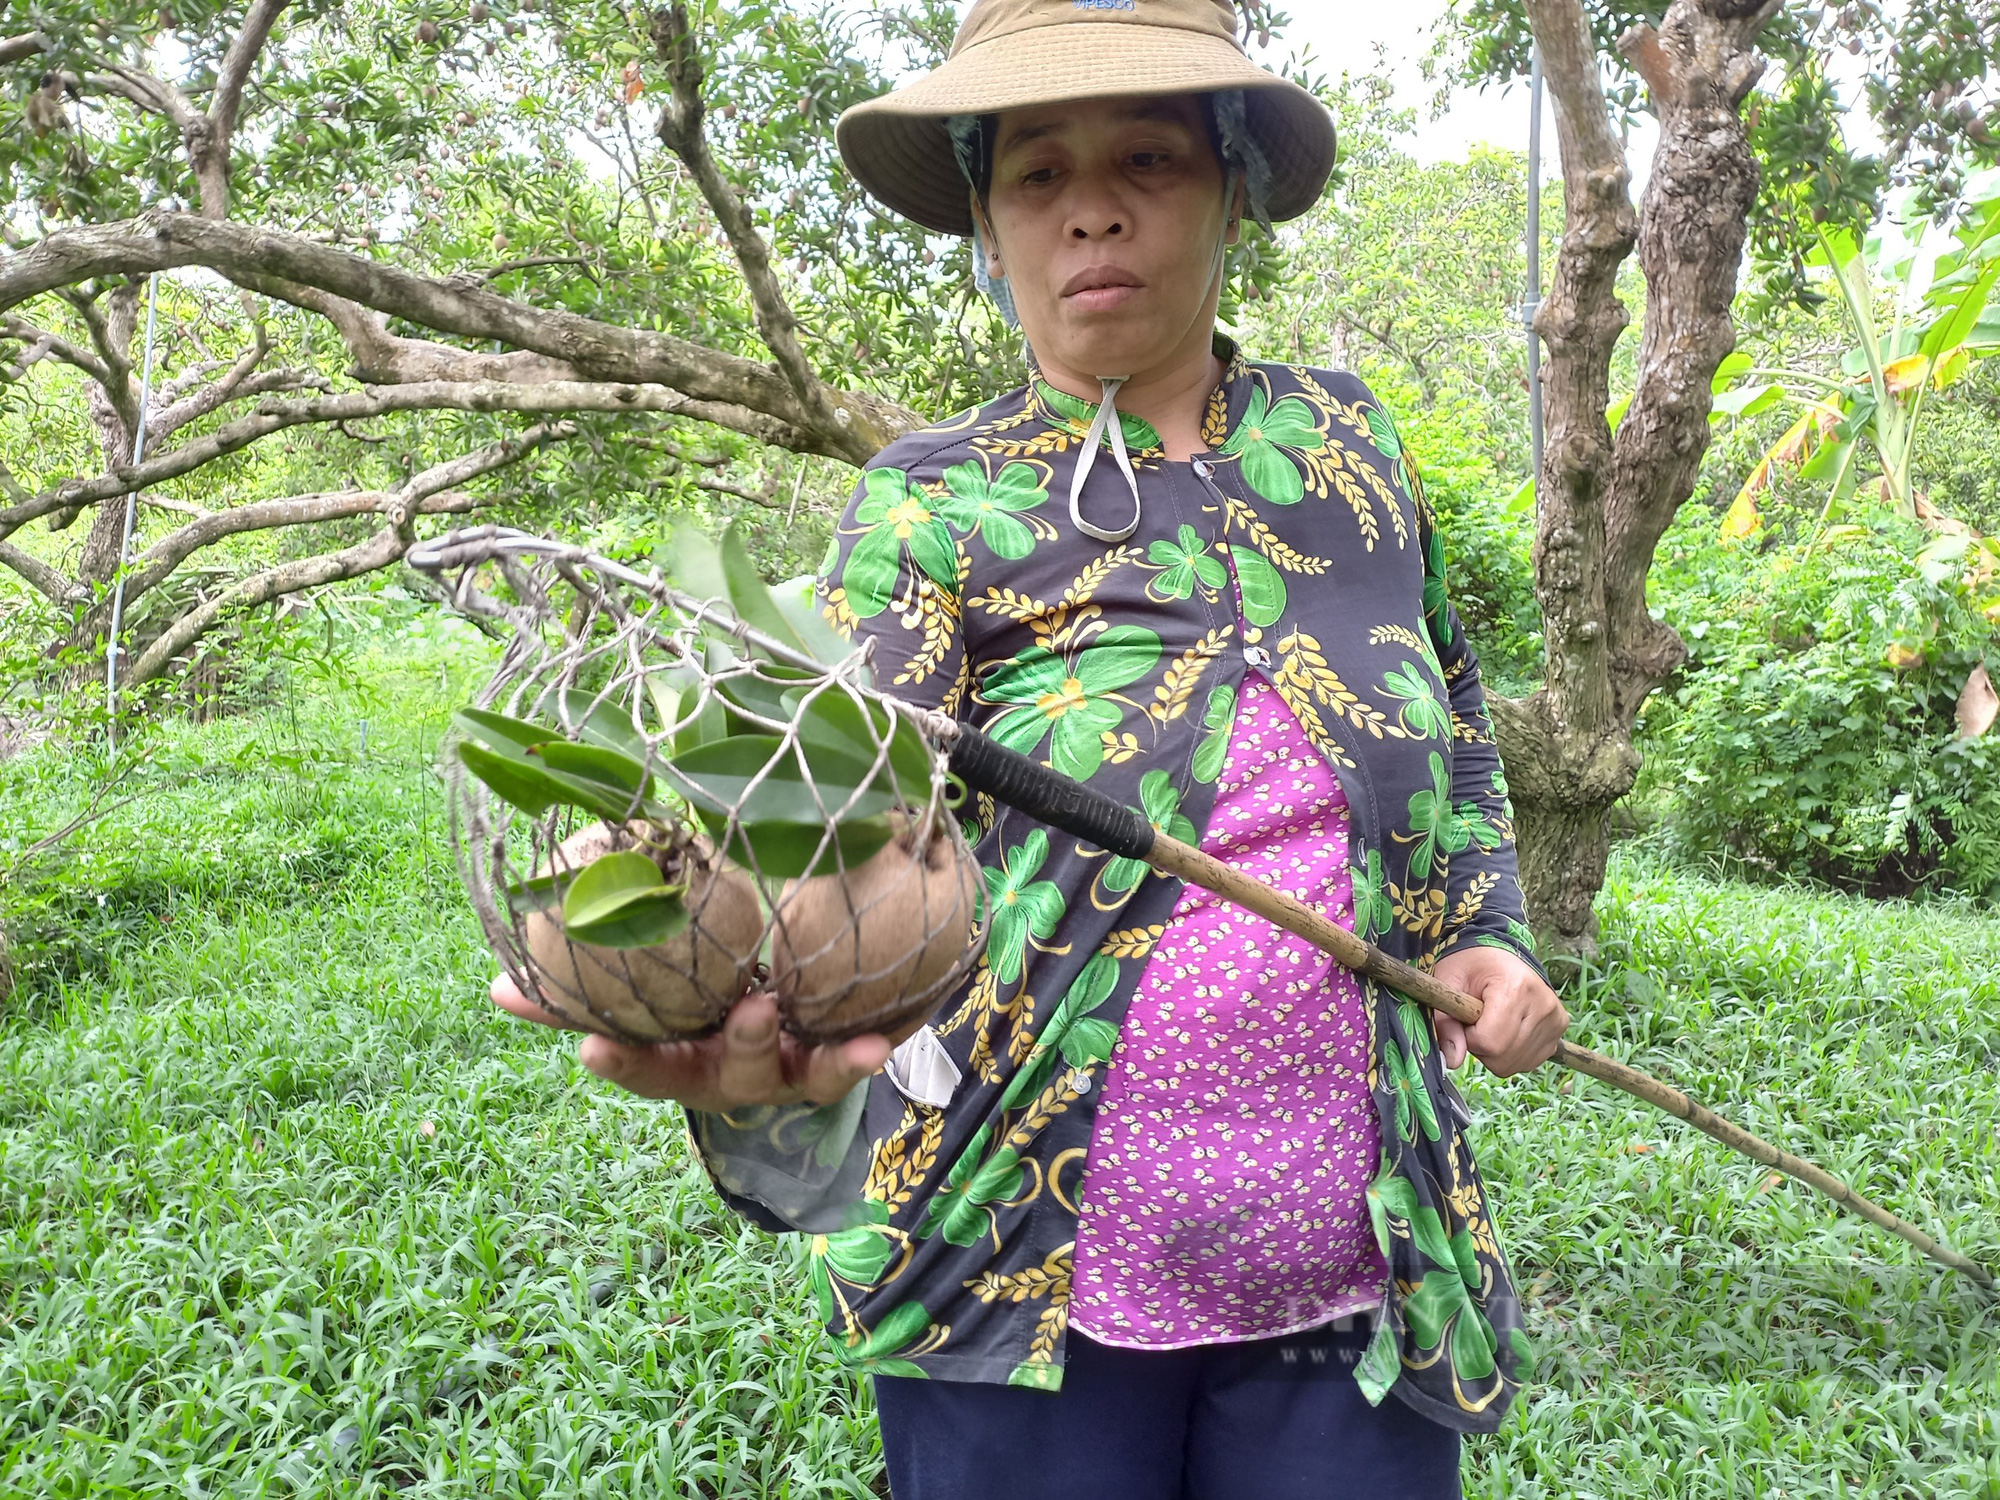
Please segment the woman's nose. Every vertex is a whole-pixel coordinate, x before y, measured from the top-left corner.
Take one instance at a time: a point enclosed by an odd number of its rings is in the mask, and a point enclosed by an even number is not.
[[[1124,205],[1109,183],[1086,176],[1076,181],[1069,204],[1068,231],[1073,239],[1081,241],[1122,236],[1128,232]]]

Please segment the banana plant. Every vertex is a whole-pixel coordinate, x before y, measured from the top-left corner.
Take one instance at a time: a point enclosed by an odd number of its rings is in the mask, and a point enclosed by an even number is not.
[[[1761,368],[1741,354],[1726,361],[1718,378],[1744,414],[1784,399],[1804,410],[1755,466],[1721,523],[1724,537],[1745,538],[1761,524],[1756,499],[1778,467],[1796,466],[1804,479],[1828,485],[1819,527],[1825,528],[1861,483],[1864,448],[1880,470],[1880,491],[1902,516],[1935,520],[1936,516],[1912,485],[1911,461],[1926,410],[1935,395],[1964,377],[1975,360],[2000,352],[2000,309],[1993,296],[2000,279],[2000,168],[1972,177],[1948,225],[1921,218],[1909,197],[1863,242],[1846,230],[1822,229],[1808,263],[1824,268],[1852,339],[1835,376],[1796,368]]]

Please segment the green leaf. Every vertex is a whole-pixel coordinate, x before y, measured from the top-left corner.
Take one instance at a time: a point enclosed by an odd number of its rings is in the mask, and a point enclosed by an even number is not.
[[[551,739],[525,752],[539,758],[552,770],[562,775],[595,784],[612,797],[622,793],[625,799],[623,815],[628,815],[635,804],[648,796],[652,790],[651,779],[642,763],[623,753],[594,744],[578,744],[562,739]]]
[[[663,732],[673,729],[680,719],[682,692],[666,672],[648,671],[643,679],[647,697],[657,721],[659,729]]]
[[[461,732],[496,750],[509,743],[523,750],[561,736],[559,731],[551,727],[513,718],[486,710],[468,707],[458,710],[452,717],[453,726]]]
[[[758,572],[743,542],[739,525],[732,524],[724,534],[719,549],[721,566],[730,607],[740,621],[791,649],[807,655],[812,654],[772,597],[769,586]]]
[[[520,759],[499,755],[473,740],[461,740],[456,747],[460,759],[474,775],[502,800],[530,815],[539,815],[557,805],[573,805],[573,792],[560,780],[540,767],[524,764]]]
[[[729,586],[721,551],[714,539],[692,524],[682,524],[674,527],[658,559],[669,581],[678,589],[701,600],[730,601]]]
[[[779,609],[792,629],[815,659],[830,666],[845,661],[857,648],[838,633],[828,622],[819,605],[816,594],[817,582],[813,575],[803,575],[772,586],[770,591],[775,607]],[[867,675],[873,681],[872,669]]]
[[[863,819],[886,813],[894,804],[888,792],[867,786],[872,770],[867,764],[824,748],[814,753],[810,780],[795,750],[775,735],[734,735],[676,756],[660,768],[662,777],[672,783],[698,811],[725,816],[733,812],[744,822],[794,823],[823,826],[837,810],[842,819]]]
[[[577,872],[563,898],[563,912],[565,927],[587,926],[610,916],[631,903],[658,895],[667,889],[662,873],[652,859],[638,851],[605,853]]]
[[[769,879],[787,879],[835,873],[843,869],[851,870],[878,852],[893,836],[896,828],[887,815],[844,819],[833,827],[831,840],[824,821],[809,823],[747,821],[729,834],[726,820],[708,813],[700,819],[731,860]]]
[[[1786,388],[1779,382],[1719,392],[1712,398],[1711,419],[1737,418],[1742,419],[1759,415],[1775,406],[1785,398]]]
[[[800,703],[796,717],[797,732],[809,766],[817,767],[819,753],[827,751],[863,765],[872,765],[882,758],[881,744],[887,740],[886,779],[870,783],[909,807],[921,806],[930,795],[933,755],[919,730],[908,719],[879,703],[862,701],[835,684]]]
[[[824,680],[818,672],[761,661],[754,662],[750,670],[728,670],[715,648],[709,652],[715,688],[729,704],[747,714],[784,724],[793,719],[798,688]],[[759,734],[772,732],[764,726],[733,716],[732,732]]]
[[[612,754],[568,743],[553,730],[477,709],[464,709],[453,715],[453,727],[468,737],[459,743],[458,754],[470,770],[502,799],[530,814],[539,814],[556,805],[576,806],[611,821],[623,820],[638,811],[667,817],[665,810],[638,803],[627,786],[606,783],[589,776],[572,774],[540,753],[555,746],[558,760],[568,751]]]
[[[684,887],[667,885],[654,861],[636,850],[602,855],[575,875],[563,898],[564,928],[569,939],[590,944],[625,949],[649,947],[667,941],[686,929],[691,918],[683,899]]]
[[[570,688],[562,693],[560,719],[582,741],[621,753],[642,763],[649,758],[645,739],[633,722],[631,715],[611,699],[598,700],[591,694]]]
[[[559,908],[562,888],[570,878],[569,872],[560,871],[549,875],[511,880],[507,884],[505,893],[510,911],[519,914],[550,911]]]

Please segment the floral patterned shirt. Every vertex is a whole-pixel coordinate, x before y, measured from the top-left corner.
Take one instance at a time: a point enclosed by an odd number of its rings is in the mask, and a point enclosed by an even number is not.
[[[824,573],[824,610],[836,626],[869,646],[882,689],[973,723],[1001,742],[1199,839],[1247,673],[1279,692],[1346,794],[1356,930],[1395,957],[1424,967],[1466,943],[1498,944],[1534,962],[1517,883],[1510,806],[1474,659],[1445,593],[1442,544],[1392,419],[1354,375],[1245,361],[1223,342],[1226,373],[1207,406],[1204,459],[1170,463],[1146,422],[1121,417],[1143,504],[1137,532],[1109,546],[1074,529],[1064,501],[1094,407],[1037,381],[884,449],[862,476]],[[1093,1142],[1105,1071],[1137,983],[1181,896],[1181,882],[1123,864],[981,795],[964,812],[992,914],[985,953],[933,1024],[962,1079],[944,1108],[906,1101],[885,1076],[835,1106],[690,1116],[694,1140],[726,1200],[765,1225],[810,1231],[812,1284],[839,1349],[859,1370],[1057,1388],[1061,1381],[1083,1165]],[[1461,1430],[1494,1430],[1519,1386],[1526,1355],[1520,1309],[1464,1128],[1469,1122],[1421,1008],[1367,981],[1367,1078],[1382,1145],[1366,1200],[1388,1275],[1382,1319],[1355,1376],[1372,1400],[1392,1391],[1418,1411]],[[1087,512],[1129,515],[1125,477],[1101,461],[1083,487]]]
[[[1069,1326],[1113,1347],[1160,1349],[1279,1336],[1379,1305],[1386,1269],[1373,1236],[1364,1192],[1380,1155],[1379,1127],[1367,1088],[1367,1001],[1355,977],[1305,939],[1189,883],[1148,961],[1111,1056],[1080,1195]],[[1254,878],[1275,885],[1351,929],[1352,884],[1346,864],[1348,810],[1338,782],[1274,689],[1254,675],[1245,680],[1202,849]]]

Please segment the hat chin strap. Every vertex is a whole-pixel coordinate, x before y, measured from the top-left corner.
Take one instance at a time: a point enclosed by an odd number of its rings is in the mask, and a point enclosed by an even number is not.
[[[1130,376],[1100,376],[1101,399],[1073,473],[1069,501],[1070,518],[1076,531],[1107,544],[1121,543],[1133,535],[1141,522],[1142,504],[1139,489],[1116,408],[1117,393]],[[1131,519],[1118,530],[1103,528],[1084,517],[1081,506],[1082,491],[1108,433],[1114,462],[1128,487],[1132,503]],[[1212,285],[1223,274],[1229,225],[1228,214],[1234,198],[1237,175],[1233,168],[1225,177],[1225,224],[1217,244],[1210,281]]]

